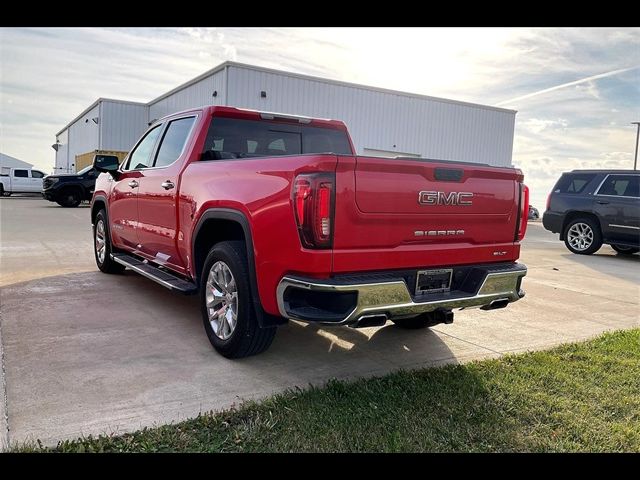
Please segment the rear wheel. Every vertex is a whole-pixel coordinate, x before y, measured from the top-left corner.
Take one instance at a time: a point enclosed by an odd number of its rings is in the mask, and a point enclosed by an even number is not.
[[[200,299],[204,328],[211,344],[220,354],[228,358],[242,358],[263,352],[271,345],[277,328],[260,328],[253,303],[249,279],[249,270],[245,244],[239,241],[225,241],[217,244],[211,249],[205,261],[200,282]]]
[[[106,214],[104,210],[100,210],[97,215],[95,220],[93,232],[94,234],[94,253],[97,266],[102,272],[111,274],[123,272],[125,268],[124,266],[113,261],[110,255],[112,251],[108,229],[108,224],[106,218]]]
[[[7,197],[11,195],[11,193],[4,190],[4,185],[0,183],[0,196],[5,196]]]
[[[616,251],[618,254],[625,255],[631,255],[640,252],[640,248],[635,247],[631,247],[616,245],[611,245],[612,249]]]
[[[80,204],[82,199],[79,191],[74,189],[69,189],[60,193],[57,203],[61,206],[67,208],[72,208],[76,207]]]
[[[565,229],[564,239],[566,247],[573,253],[578,254],[589,255],[595,253],[602,245],[602,238],[599,227],[593,219],[589,218],[577,218],[568,223]]]

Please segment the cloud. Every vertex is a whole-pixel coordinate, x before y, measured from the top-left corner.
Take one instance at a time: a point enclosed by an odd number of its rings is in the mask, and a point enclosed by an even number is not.
[[[178,28],[55,28],[0,28],[0,94],[0,151],[34,163],[49,172],[54,162],[53,135],[99,96],[147,102],[224,61],[231,60],[381,87],[492,105],[507,104],[517,110],[513,162],[522,169],[531,188],[533,203],[540,207],[561,172],[577,168],[630,168],[635,141],[635,128],[628,123],[640,120],[640,28]]]
[[[516,98],[497,103],[496,106],[501,106],[510,105],[516,102],[547,93],[572,86],[580,85],[589,82],[591,86],[588,92],[592,93],[594,86],[593,81],[631,71],[640,68],[640,66],[635,67],[619,69],[591,76],[577,80],[565,83],[517,97]],[[593,96],[600,98],[597,93]]]

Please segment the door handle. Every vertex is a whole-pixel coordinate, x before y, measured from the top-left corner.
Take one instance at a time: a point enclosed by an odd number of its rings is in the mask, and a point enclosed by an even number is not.
[[[606,205],[610,203],[609,201],[604,201],[601,200],[597,201],[597,203],[602,205]]]
[[[166,190],[173,189],[175,186],[173,182],[169,180],[165,181],[160,185]]]
[[[136,180],[131,180],[133,181],[128,182],[128,185],[132,188],[134,188],[138,187],[139,184],[138,183]]]

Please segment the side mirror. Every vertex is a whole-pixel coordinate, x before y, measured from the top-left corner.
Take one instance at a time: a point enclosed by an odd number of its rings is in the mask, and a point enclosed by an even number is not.
[[[99,172],[105,172],[109,173],[114,176],[118,170],[119,166],[119,160],[117,156],[111,155],[103,155],[99,154],[94,156],[93,165],[94,169]]]

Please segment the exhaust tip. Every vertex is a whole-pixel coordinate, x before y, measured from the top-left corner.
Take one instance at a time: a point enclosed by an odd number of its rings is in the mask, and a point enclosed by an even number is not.
[[[482,310],[491,310],[505,308],[509,303],[509,299],[500,299],[492,301],[490,304],[481,307]]]

